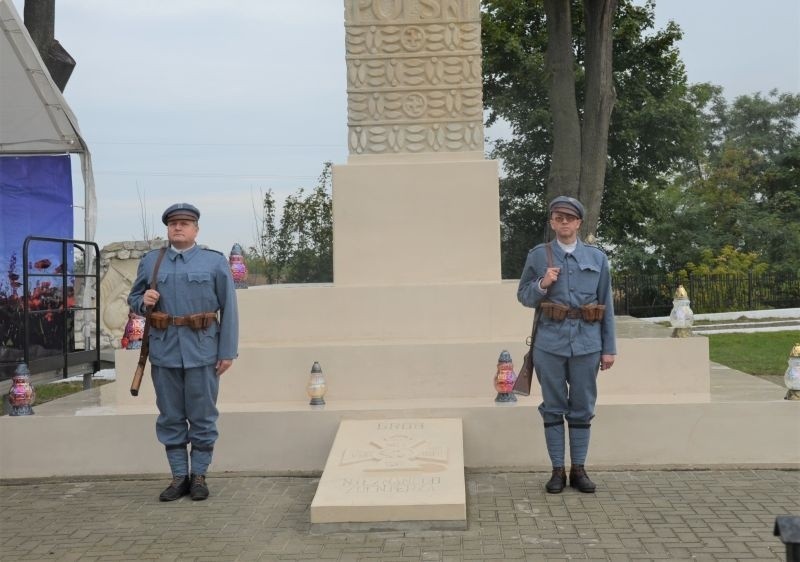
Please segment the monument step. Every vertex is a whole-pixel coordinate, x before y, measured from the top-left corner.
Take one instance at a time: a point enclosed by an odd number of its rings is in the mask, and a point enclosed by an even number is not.
[[[512,341],[486,341],[414,343],[397,342],[367,345],[297,345],[278,347],[242,346],[239,357],[224,377],[220,390],[220,401],[230,403],[278,402],[304,400],[312,364],[319,361],[327,386],[326,397],[336,401],[361,400],[486,397],[495,393],[493,382],[500,353],[504,350],[510,351],[516,370],[521,366],[526,347],[522,337]],[[598,375],[601,394],[626,396],[628,402],[639,398],[648,402],[695,402],[708,400],[709,386],[708,339],[699,338],[620,338],[617,343],[619,357],[611,372]],[[136,405],[155,401],[148,375],[138,397],[131,397],[125,385],[118,387],[117,403]],[[117,351],[116,366],[118,373],[133,375],[138,357],[138,351]]]
[[[347,403],[330,400],[322,409],[297,401],[283,409],[254,411],[253,405],[239,405],[240,411],[224,409],[219,422],[220,435],[211,471],[253,471],[276,474],[321,473],[342,419],[457,418],[463,419],[464,463],[467,469],[548,470],[548,461],[537,397],[521,397],[517,403],[497,405],[490,396],[483,398],[480,405],[470,405],[470,401],[439,397],[402,404],[398,402]],[[785,388],[726,368],[711,369],[714,392],[711,402],[654,404],[642,403],[608,404],[602,390],[593,425],[589,464],[594,468],[651,466],[676,467],[728,466],[733,467],[797,466],[798,452],[776,428],[795,427],[800,403],[782,399]],[[139,411],[114,404],[115,393],[101,392],[115,385],[127,387],[128,379],[91,390],[101,399],[93,406],[84,402],[66,411],[59,400],[36,407],[34,416],[0,417],[0,479],[79,475],[166,474],[168,470],[163,448],[154,437],[155,405],[142,403]],[[223,387],[230,382],[226,373]],[[78,447],[76,436],[82,436]]]
[[[516,299],[517,281],[504,281],[493,283],[474,283],[363,287],[326,285],[292,286],[263,286],[237,291],[240,315],[240,345],[315,345],[319,343],[347,341],[353,342],[392,341],[436,341],[442,338],[472,340],[524,339],[530,333],[533,311],[522,307]]]

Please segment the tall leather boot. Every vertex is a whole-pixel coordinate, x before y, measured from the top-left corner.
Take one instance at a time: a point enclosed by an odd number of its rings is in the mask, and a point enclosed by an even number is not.
[[[569,482],[570,487],[575,488],[581,492],[586,493],[594,493],[596,489],[596,485],[589,478],[585,471],[584,465],[572,465],[570,469]]]
[[[553,467],[552,474],[550,480],[545,484],[546,491],[553,494],[562,492],[567,482],[567,476],[564,467]]]

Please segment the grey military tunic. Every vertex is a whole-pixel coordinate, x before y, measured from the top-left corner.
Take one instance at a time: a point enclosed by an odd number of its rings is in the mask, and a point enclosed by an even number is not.
[[[170,326],[165,330],[150,328],[150,360],[153,365],[174,368],[189,368],[215,364],[218,360],[235,359],[238,355],[238,310],[234,284],[227,260],[221,253],[195,246],[181,253],[169,248],[159,268],[156,289],[162,296],[155,308],[172,316],[182,316],[204,312],[218,312],[220,323],[212,323],[207,329],[195,331],[185,326]],[[148,288],[159,251],[151,251],[142,258],[129,298],[131,309],[143,315],[145,311],[143,295]]]
[[[550,353],[566,357],[584,355],[597,352],[604,354],[616,355],[615,326],[610,272],[607,257],[601,250],[578,240],[575,250],[568,256],[556,242],[551,243],[553,254],[553,267],[561,267],[558,280],[545,291],[539,290],[538,283],[547,271],[547,252],[544,244],[538,245],[529,252],[520,280],[517,294],[519,302],[528,307],[537,307],[542,300],[547,300],[574,308],[589,304],[600,304],[606,306],[604,318],[601,322],[588,323],[580,319],[553,320],[544,316],[540,319],[535,346]]]

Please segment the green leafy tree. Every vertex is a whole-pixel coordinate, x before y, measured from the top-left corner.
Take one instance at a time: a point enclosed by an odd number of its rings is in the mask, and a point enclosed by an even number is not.
[[[308,194],[302,187],[294,194],[288,196],[284,202],[279,225],[275,219],[276,200],[271,190],[263,194],[262,215],[257,221],[257,242],[250,249],[250,253],[259,256],[267,270],[267,283],[297,283],[330,282],[333,278],[332,239],[331,163],[326,161],[316,187]]]
[[[695,109],[677,47],[682,33],[676,24],[670,22],[663,31],[654,29],[654,2],[639,7],[628,0],[619,0],[612,24],[614,46],[613,57],[613,83],[616,99],[608,133],[608,153],[602,204],[599,208],[598,233],[605,246],[612,249],[622,244],[643,244],[646,239],[646,218],[658,215],[660,202],[655,192],[668,186],[665,176],[696,152],[695,147],[702,137],[703,122]],[[483,17],[484,101],[489,112],[488,125],[501,118],[510,124],[513,137],[497,141],[491,156],[502,160],[506,175],[501,181],[501,232],[503,277],[517,277],[527,250],[547,236],[545,207],[548,200],[547,187],[555,138],[548,91],[547,42],[545,6],[542,0],[485,0]],[[586,27],[580,1],[574,0],[571,4],[572,48],[574,55],[574,98],[576,107],[585,107],[586,75]]]
[[[674,271],[692,264],[707,263],[709,255],[719,259],[732,250],[740,254],[758,256],[757,264],[766,264],[771,273],[800,273],[800,136],[797,131],[797,119],[800,114],[800,95],[771,92],[765,97],[759,94],[738,97],[733,103],[726,102],[719,88],[699,85],[708,95],[698,97],[698,107],[702,113],[704,137],[693,157],[686,161],[682,171],[674,177],[670,186],[658,194],[660,213],[647,222],[646,260],[626,247],[619,252],[619,264],[628,269],[636,269],[636,264],[646,263],[647,268]]]
[[[277,249],[276,244],[278,227],[276,223],[276,203],[273,191],[269,189],[265,192],[261,191],[261,203],[260,216],[254,207],[254,214],[256,229],[256,239],[254,245],[249,248],[246,258],[248,269],[252,274],[258,271],[264,273],[268,284],[278,283],[280,276],[279,264],[276,260]]]

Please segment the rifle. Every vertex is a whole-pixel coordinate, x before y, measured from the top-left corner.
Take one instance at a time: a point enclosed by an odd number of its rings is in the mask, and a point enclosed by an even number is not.
[[[146,307],[145,322],[143,333],[139,359],[130,388],[130,392],[133,397],[138,396],[139,391],[149,353],[149,332],[151,320],[152,307]],[[150,285],[150,289],[155,289],[157,284],[157,273],[162,260],[166,252],[166,246],[160,250],[159,255],[155,264]]]

